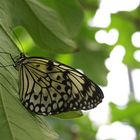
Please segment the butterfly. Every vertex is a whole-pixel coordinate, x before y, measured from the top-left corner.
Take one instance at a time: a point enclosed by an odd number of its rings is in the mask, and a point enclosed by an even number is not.
[[[22,52],[20,56],[16,61],[14,60],[13,59],[15,66],[14,66],[19,72],[19,96],[22,103],[27,109],[37,114],[42,115],[51,115],[58,114],[63,112],[83,110],[88,110],[93,108],[97,106],[102,100],[104,96],[102,90],[93,82],[83,74],[75,69],[71,67],[56,61],[40,57],[26,57]]]

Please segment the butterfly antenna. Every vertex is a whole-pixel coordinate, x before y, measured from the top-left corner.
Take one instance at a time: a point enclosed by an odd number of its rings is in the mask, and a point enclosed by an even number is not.
[[[0,67],[4,68],[2,67],[8,67],[12,66],[13,68],[13,65],[1,65]]]
[[[0,53],[7,54],[11,57],[12,61],[15,63],[15,61],[11,54],[7,52],[0,52]],[[10,66],[9,64],[8,66]]]

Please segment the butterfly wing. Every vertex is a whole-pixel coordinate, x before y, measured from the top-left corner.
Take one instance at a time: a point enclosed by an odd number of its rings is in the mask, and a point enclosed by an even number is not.
[[[101,102],[103,98],[103,94],[100,88],[94,83],[90,80],[84,75],[78,71],[72,68],[61,63],[46,59],[33,57],[28,57],[23,61],[21,66],[19,70],[20,72],[20,98],[25,107],[30,110],[38,114],[46,115],[53,114],[57,114],[63,112],[81,110],[87,110],[95,107]]]

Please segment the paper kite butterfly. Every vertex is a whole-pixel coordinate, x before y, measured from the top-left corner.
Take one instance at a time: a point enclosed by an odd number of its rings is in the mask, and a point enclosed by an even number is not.
[[[19,72],[19,92],[21,101],[24,106],[29,110],[36,113],[36,114],[45,115],[49,115],[58,114],[64,112],[73,111],[84,110],[88,110],[93,108],[97,106],[102,100],[104,96],[102,90],[94,83],[83,74],[71,67],[63,64],[59,62],[40,57],[27,57],[23,54],[21,52],[20,59],[19,57],[17,61],[15,61],[15,67]]]

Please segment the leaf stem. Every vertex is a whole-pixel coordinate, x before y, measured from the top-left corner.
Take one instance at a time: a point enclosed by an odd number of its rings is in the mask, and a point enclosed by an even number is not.
[[[128,81],[129,79],[128,83],[129,81],[129,86],[130,98],[135,99],[135,93],[133,80],[132,73],[132,69],[127,66],[128,74]]]

